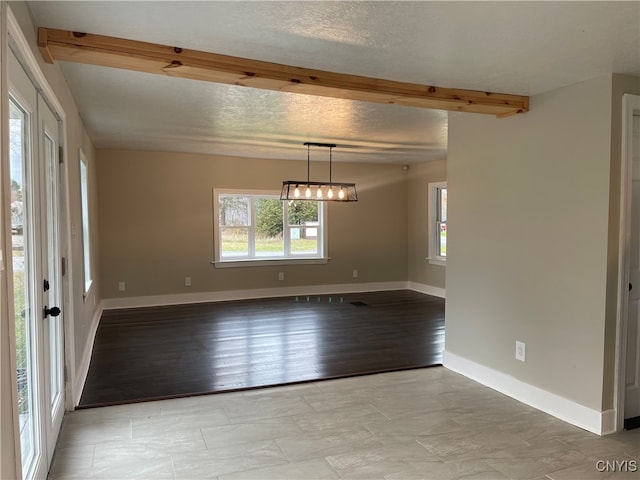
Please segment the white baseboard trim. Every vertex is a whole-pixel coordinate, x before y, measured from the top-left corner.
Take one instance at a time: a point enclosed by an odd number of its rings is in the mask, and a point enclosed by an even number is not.
[[[605,411],[601,413],[602,418],[601,435],[607,435],[615,433],[618,431],[617,428],[616,413],[615,409],[611,409]]]
[[[442,298],[446,298],[446,289],[425,284],[414,282],[409,281],[407,284],[407,288],[414,291],[421,293],[430,295]]]
[[[512,376],[474,362],[445,350],[443,361],[443,365],[447,368],[528,405],[545,412],[569,423],[599,435],[603,435],[615,432],[615,416],[612,410],[601,412],[584,406],[573,401],[521,381]]]
[[[88,373],[96,334],[100,319],[104,309],[103,301],[96,308],[92,317],[91,323],[82,356],[80,366],[76,369],[76,373],[74,381],[73,392],[74,407],[79,404],[84,386]]]
[[[285,297],[300,295],[317,295],[338,294],[407,289],[407,282],[399,281],[397,282],[381,282],[354,284],[344,284],[271,288],[192,293],[151,296],[103,299],[103,305],[105,310],[156,306],[227,301],[264,298]]]

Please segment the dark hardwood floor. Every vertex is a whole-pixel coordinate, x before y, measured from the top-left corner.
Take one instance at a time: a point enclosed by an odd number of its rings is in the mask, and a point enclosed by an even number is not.
[[[105,311],[99,324],[89,371],[79,407],[100,406],[277,385],[437,365],[441,364],[444,345],[444,299],[404,290],[353,294],[292,297]]]

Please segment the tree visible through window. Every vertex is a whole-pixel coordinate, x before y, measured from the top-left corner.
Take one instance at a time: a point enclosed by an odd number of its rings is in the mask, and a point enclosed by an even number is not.
[[[218,225],[216,260],[221,261],[299,258],[318,258],[323,256],[323,233],[322,211],[323,205],[319,202],[300,201],[284,202],[280,200],[279,195],[236,193],[214,193]]]

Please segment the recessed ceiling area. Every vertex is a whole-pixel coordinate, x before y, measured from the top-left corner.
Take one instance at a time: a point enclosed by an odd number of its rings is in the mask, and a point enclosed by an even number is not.
[[[636,2],[266,2],[255,1],[137,2],[28,2],[37,26],[93,33],[321,70],[429,85],[523,95],[531,95],[609,73],[640,75],[640,8]],[[304,141],[336,143],[335,160],[408,164],[446,158],[448,112],[254,89],[59,61],[95,147],[188,152],[259,158],[305,159]]]

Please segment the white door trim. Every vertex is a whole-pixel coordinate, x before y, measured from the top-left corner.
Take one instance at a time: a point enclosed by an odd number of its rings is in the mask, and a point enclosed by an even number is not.
[[[65,377],[65,409],[71,412],[75,407],[74,401],[75,357],[74,322],[73,299],[72,295],[73,273],[71,251],[71,231],[68,175],[69,163],[69,154],[67,146],[69,145],[69,134],[66,121],[66,114],[54,91],[46,79],[32,50],[10,6],[7,10],[7,22],[8,32],[17,53],[43,97],[61,121],[62,125],[61,137],[62,155],[61,176],[63,180],[60,190],[61,197],[60,230],[61,255],[66,259],[66,273],[63,277],[62,292],[63,302],[65,310],[64,322]]]
[[[628,326],[628,309],[629,295],[628,291],[629,277],[631,223],[631,200],[633,121],[634,113],[640,115],[640,95],[623,94],[622,111],[622,133],[620,217],[617,312],[616,323],[616,347],[614,403],[616,414],[616,431],[623,431],[624,419],[625,377],[626,357],[627,353],[626,342]]]
[[[3,332],[7,332],[7,341],[0,342],[0,363],[2,367],[2,375],[11,378],[10,384],[3,382],[2,388],[8,385],[12,386],[10,396],[1,398],[4,403],[8,397],[12,414],[11,425],[3,417],[2,421],[2,428],[11,431],[13,443],[10,447],[7,443],[2,445],[0,452],[4,469],[17,478],[22,478],[22,467],[20,455],[20,430],[18,412],[18,403],[16,379],[16,362],[14,353],[16,348],[15,339],[15,322],[8,320],[13,318],[13,302],[6,301],[4,305],[0,305],[0,320]],[[9,96],[8,61],[9,54],[8,41],[8,5],[4,2],[0,2],[0,114],[0,156],[2,160],[0,178],[2,182],[0,189],[2,193],[9,190]],[[0,295],[3,300],[9,298],[8,284],[12,279],[7,275],[8,270],[6,266],[11,259],[10,255],[12,251],[12,240],[7,232],[11,232],[10,221],[8,215],[2,215],[2,229],[3,237],[0,241],[2,256],[0,264],[0,270],[2,291]],[[0,204],[5,212],[5,199],[0,199]],[[3,441],[5,432],[2,432]],[[13,458],[9,457],[12,452]]]

